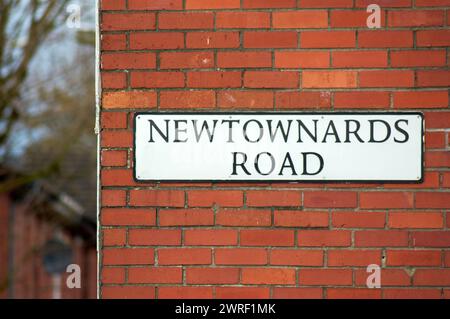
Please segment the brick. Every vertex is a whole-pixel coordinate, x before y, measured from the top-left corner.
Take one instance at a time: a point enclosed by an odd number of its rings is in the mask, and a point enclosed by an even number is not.
[[[243,268],[242,271],[242,284],[256,284],[283,285],[295,284],[296,280],[296,275],[294,269],[281,268]]]
[[[360,87],[414,87],[414,72],[409,70],[405,71],[389,70],[387,71],[363,71],[359,72],[359,81]]]
[[[266,249],[252,248],[216,248],[215,251],[215,256],[214,260],[216,265],[266,265],[268,261],[268,255]]]
[[[362,92],[358,91],[352,92],[334,92],[334,104],[335,108],[353,108],[357,109],[362,108],[388,108],[390,104],[390,96],[389,92],[377,91],[367,91]]]
[[[228,209],[226,210],[219,210],[216,214],[216,224],[223,226],[247,226],[245,227],[254,226],[259,226],[259,227],[271,225],[271,210],[260,210]]]
[[[360,192],[360,207],[368,209],[391,208],[413,208],[413,194],[405,192]]]
[[[126,35],[124,34],[103,34],[101,38],[101,49],[104,50],[125,50],[127,45],[126,44]]]
[[[101,296],[104,299],[155,299],[155,287],[141,286],[102,286],[101,291],[102,289]]]
[[[429,152],[425,154],[425,167],[441,167],[445,168],[450,166],[450,153],[445,151],[435,151],[433,152]]]
[[[273,93],[268,91],[237,91],[227,90],[218,92],[217,101],[219,108],[251,108],[260,109],[273,108]]]
[[[101,212],[101,224],[105,226],[151,226],[155,225],[156,221],[156,214],[154,209],[142,209],[120,208],[104,208]]]
[[[102,259],[103,265],[154,265],[154,250],[150,248],[132,248],[134,249],[126,248],[112,248],[108,249],[103,249],[103,254]]]
[[[441,50],[409,50],[405,51],[403,50],[401,51],[391,51],[390,55],[391,63],[391,67],[412,67],[421,66],[425,67],[428,66],[445,66],[446,56],[445,51]]]
[[[216,287],[215,294],[216,298],[221,299],[268,299],[270,294],[269,288],[265,287]]]
[[[214,221],[214,215],[212,210],[208,209],[180,209],[176,210],[159,210],[159,226],[194,226],[209,225],[213,225]]]
[[[181,231],[176,229],[129,229],[129,237],[128,241],[129,245],[136,246],[164,246],[181,245]]]
[[[419,192],[415,194],[415,208],[450,208],[450,192]]]
[[[431,232],[423,231],[411,232],[412,245],[415,247],[427,247],[434,248],[441,247],[446,248],[450,246],[450,231],[435,231]]]
[[[296,48],[298,41],[296,32],[288,31],[248,31],[244,32],[243,43],[244,48]]]
[[[191,284],[237,284],[239,281],[239,269],[235,268],[222,268],[217,267],[213,268],[186,268],[186,283]]]
[[[402,10],[400,11],[389,11],[388,16],[388,27],[413,27],[436,26],[440,26],[444,25],[444,10]]]
[[[444,148],[445,146],[445,133],[443,132],[426,132],[425,135],[425,147],[430,149],[437,148]]]
[[[103,267],[101,271],[101,280],[102,284],[121,284],[125,283],[125,268],[116,268],[118,267],[111,268]]]
[[[386,299],[441,299],[441,289],[426,289],[418,288],[397,289],[391,288],[393,289],[383,289],[383,297]]]
[[[126,229],[104,229],[103,232],[103,245],[106,246],[124,246],[126,242]]]
[[[243,202],[243,191],[223,190],[192,190],[188,192],[188,205],[192,207],[211,207],[216,205],[223,207],[238,207],[242,206]]]
[[[241,72],[229,71],[205,71],[203,72],[188,72],[187,77],[187,86],[195,88],[235,88],[241,86]]]
[[[417,46],[422,47],[445,47],[450,45],[450,30],[417,30],[416,36]]]
[[[105,89],[122,89],[126,87],[127,86],[126,79],[126,74],[123,72],[101,72],[101,80],[102,88]]]
[[[212,52],[200,52],[197,51],[193,52],[161,52],[159,58],[160,56],[160,69],[193,69],[210,68],[214,66],[214,56]]]
[[[194,91],[191,90],[187,91],[168,91],[160,92],[160,108],[180,109],[195,108],[214,108],[216,104],[215,99],[215,95],[213,91]]]
[[[356,43],[356,36],[354,31],[304,31],[300,33],[300,47],[303,48],[354,48]]]
[[[159,286],[158,289],[158,298],[163,299],[213,299],[213,287],[191,287],[169,286]]]
[[[294,246],[294,231],[288,230],[281,230],[277,229],[269,230],[252,230],[244,229],[240,231],[240,245],[243,246]]]
[[[412,3],[412,0],[398,0],[394,1],[388,0],[378,0],[377,4],[381,7],[384,8],[391,7],[396,8],[407,7],[411,7]],[[356,0],[355,5],[355,7],[359,7],[358,8],[362,7],[367,8],[368,5],[372,4],[371,0]]]
[[[385,224],[385,212],[353,212],[349,211],[347,212],[332,212],[332,223],[333,227],[344,228],[384,228]]]
[[[388,224],[389,228],[443,228],[443,217],[442,213],[438,212],[419,212],[415,211],[413,212],[389,212],[388,217]]]
[[[270,12],[239,12],[231,11],[229,12],[216,12],[216,28],[237,28],[241,29],[250,28],[270,28]]]
[[[296,250],[288,249],[272,249],[270,253],[270,264],[273,265],[301,266],[323,266],[323,251],[319,250],[302,250],[294,249]]]
[[[450,188],[450,172],[445,172],[441,175],[443,175],[442,184],[443,187],[446,188]]]
[[[299,73],[291,71],[247,71],[244,75],[244,86],[250,88],[298,88],[299,84]]]
[[[357,207],[357,192],[332,192],[328,191],[324,192],[308,192],[304,192],[304,207],[323,208],[342,208]]]
[[[383,67],[387,67],[387,63],[388,59],[387,55],[387,51],[336,51],[332,53],[332,66],[340,68],[358,68]]]
[[[354,235],[354,242],[356,247],[401,247],[408,246],[408,232],[404,231],[388,230],[373,230],[369,231],[356,231]]]
[[[127,165],[127,153],[126,151],[114,150],[102,150],[101,155],[101,162],[102,166],[123,166]]]
[[[101,172],[101,177],[102,185],[105,186],[125,186],[133,184],[132,173],[132,171],[127,169],[111,169],[107,170],[103,169]]]
[[[450,5],[450,1],[448,0],[416,0],[414,4],[418,7],[439,6],[448,6]]]
[[[214,22],[214,15],[210,12],[161,12],[158,19],[159,25],[158,24],[159,29],[212,29]]]
[[[260,207],[273,206],[301,206],[301,193],[297,191],[258,191],[247,191],[246,196],[246,202],[248,206]]]
[[[238,234],[236,230],[224,229],[197,229],[193,230],[184,230],[184,245],[207,246],[209,245],[214,246],[221,246],[236,245],[238,241]]]
[[[104,130],[101,135],[101,146],[104,147],[131,147],[133,142],[133,139],[132,132],[124,130],[104,131],[106,130]]]
[[[217,52],[217,66],[221,68],[255,68],[272,67],[272,56],[271,52],[251,51],[247,51],[243,52]]]
[[[450,286],[450,269],[417,269],[414,275],[413,282],[415,286]]]
[[[350,246],[351,242],[351,231],[331,230],[299,230],[297,236],[298,246],[306,247],[310,246],[312,247],[329,246]]]
[[[146,283],[159,284],[182,283],[182,269],[175,267],[149,267],[143,268],[128,268],[128,282],[132,284],[141,284]]]
[[[302,76],[302,87],[305,88],[355,88],[357,85],[356,78],[357,80],[357,72],[347,71],[303,71]]]
[[[333,28],[367,28],[367,21],[370,14],[364,10],[332,10],[330,17],[330,26]],[[384,10],[381,10],[380,14],[381,16],[380,27],[384,27],[386,24],[386,14]]]
[[[239,8],[240,6],[240,0],[223,0],[219,1],[201,0],[186,0],[186,6],[185,4],[187,10],[200,9],[230,9]]]
[[[399,92],[394,92],[393,99],[394,107],[397,108],[445,108],[448,106],[449,100],[447,91],[412,91],[414,92],[409,91]]]
[[[274,214],[274,226],[297,227],[328,227],[328,212],[306,211],[282,211],[276,210]]]
[[[101,202],[102,206],[121,206],[125,205],[126,199],[126,192],[122,190],[102,190],[101,193]]]
[[[136,108],[151,108],[156,107],[157,101],[157,97],[155,92],[143,91],[128,91],[126,92],[107,92],[103,93],[102,102],[102,107],[106,109]]]
[[[352,271],[349,269],[301,269],[299,272],[299,284],[303,285],[333,286],[350,285],[352,284]]]
[[[273,287],[273,298],[276,299],[320,299],[323,297],[323,293],[322,288],[304,288],[284,287]]]
[[[358,36],[358,43],[359,47],[364,48],[405,48],[413,46],[413,35],[412,31],[376,30],[372,30],[370,31],[359,31]]]
[[[417,76],[417,86],[422,87],[446,87],[450,86],[450,71],[446,70],[434,70],[428,71],[422,70],[424,71],[418,71],[416,72]]]
[[[184,74],[181,72],[131,72],[131,86],[134,88],[177,88],[184,87]]]
[[[128,9],[133,10],[179,10],[183,9],[183,1],[181,0],[169,0],[171,1],[163,0],[129,0],[128,3]]]
[[[101,3],[101,10],[125,10],[126,8],[126,0],[102,0]]]
[[[184,34],[180,32],[161,32],[149,32],[141,33],[139,32],[131,33],[129,37],[130,48],[134,50],[143,50],[166,49],[177,49],[184,48]]]
[[[116,31],[139,30],[154,30],[156,24],[155,13],[103,13],[101,21],[101,31]]]
[[[296,0],[244,0],[243,4],[243,8],[247,9],[266,8],[295,8],[296,6]]]
[[[132,175],[132,171],[128,169],[103,169],[101,172],[101,177],[102,185],[105,186],[126,186],[133,185],[134,183]]]
[[[303,0],[298,3],[298,7],[303,8],[349,8],[353,7],[353,0],[327,0],[323,1],[311,0]]]
[[[113,69],[151,69],[156,67],[156,55],[153,53],[108,53],[102,53],[101,65],[102,69],[110,70]]]
[[[329,61],[330,53],[323,51],[276,51],[275,54],[275,67],[278,68],[325,68],[329,67]]]
[[[427,128],[445,128],[447,127],[449,122],[450,122],[450,112],[425,112],[425,119],[427,124]]]
[[[347,251],[339,250],[329,250],[327,258],[328,266],[362,266],[366,267],[371,264],[381,264],[381,250],[345,250]]]
[[[176,190],[130,190],[130,205],[137,206],[157,206],[180,207],[184,207],[184,192]]]
[[[159,248],[158,251],[158,264],[161,265],[207,265],[211,264],[212,260],[212,254],[211,249],[205,248]]]
[[[272,14],[272,20],[273,28],[277,29],[292,28],[326,28],[328,25],[328,15],[327,11],[323,10],[308,10],[306,11],[296,11],[274,12]]]
[[[115,128],[122,129],[120,128],[126,129],[127,127],[128,122],[127,117],[127,113],[117,112],[103,112],[101,115],[101,127],[104,128]]]
[[[327,298],[330,299],[380,299],[382,294],[380,289],[360,288],[328,288],[327,291]]]
[[[236,48],[240,46],[239,32],[217,32],[191,32],[187,33],[186,38],[186,47],[191,49],[210,48]]]
[[[415,251],[407,250],[388,250],[386,253],[386,265],[391,266],[406,266],[410,267],[417,266],[441,266],[441,251],[425,251],[413,250]]]
[[[330,92],[326,91],[320,92],[277,92],[275,97],[276,101],[276,107],[279,109],[291,109],[314,108],[329,108],[331,105],[331,96]]]

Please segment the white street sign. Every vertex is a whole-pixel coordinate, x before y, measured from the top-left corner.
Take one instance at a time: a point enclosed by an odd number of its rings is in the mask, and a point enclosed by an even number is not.
[[[208,113],[155,112],[135,114],[134,132],[135,154],[134,172],[136,181],[367,181],[421,182],[423,174],[423,115],[419,113],[394,112],[348,113],[301,113],[272,112]]]

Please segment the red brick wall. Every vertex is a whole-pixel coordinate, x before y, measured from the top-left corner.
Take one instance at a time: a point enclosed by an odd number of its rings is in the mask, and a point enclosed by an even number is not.
[[[450,190],[450,116],[448,92],[449,83],[450,4],[448,0],[163,0],[103,0],[101,7],[101,71],[102,76],[101,143],[101,297],[181,298],[185,297],[314,298],[363,297],[372,298],[421,297],[450,297]],[[425,112],[426,129],[425,180],[423,184],[313,184],[159,183],[139,184],[132,180],[132,116],[135,111],[172,109],[224,111],[257,110],[417,110]],[[382,8],[382,28],[370,31],[366,25],[366,5],[377,2]],[[381,265],[381,289],[366,289],[366,266],[373,263]]]
[[[9,222],[9,218],[10,200],[7,194],[3,193],[4,194],[0,194],[0,298],[7,298],[7,290],[8,270],[7,268],[9,255],[8,252],[8,239],[9,231],[8,233]]]
[[[54,237],[55,233],[61,232],[66,242],[72,247],[73,255],[73,263],[79,265],[81,269],[81,288],[69,289],[66,284],[68,273],[63,273],[61,280],[61,298],[66,299],[96,299],[96,258],[95,249],[92,247],[87,248],[81,239],[72,236],[50,221],[36,217],[36,213],[28,203],[20,203],[14,205],[14,217],[13,226],[10,230],[13,242],[9,244],[13,247],[13,261],[12,269],[8,269],[8,260],[0,259],[0,267],[10,271],[12,280],[8,284],[8,288],[11,294],[6,294],[0,297],[7,297],[17,299],[47,299],[52,298],[53,284],[51,275],[46,272],[43,265],[43,258],[42,249],[47,241]],[[6,240],[6,245],[10,242]]]

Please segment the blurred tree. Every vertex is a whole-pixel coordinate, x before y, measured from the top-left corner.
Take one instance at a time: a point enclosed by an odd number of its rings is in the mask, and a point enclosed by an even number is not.
[[[94,48],[95,38],[92,28],[69,30],[66,26],[68,0],[0,0],[0,149],[1,163],[13,166],[26,174],[0,182],[0,192],[11,189],[39,178],[45,177],[62,190],[66,191],[92,210],[95,202],[95,137],[93,133],[95,102]],[[93,12],[93,5],[89,4],[86,10]],[[40,50],[47,53],[43,57],[38,55]],[[65,41],[72,36],[72,42]],[[39,65],[33,68],[33,61]]]
[[[17,102],[20,98],[22,85],[26,79],[30,64],[35,55],[47,36],[53,31],[59,20],[64,19],[63,12],[68,0],[50,0],[46,1],[32,0],[26,2],[17,0],[0,0],[0,116],[2,128],[0,132],[0,146],[5,143],[15,123],[21,117],[21,111],[17,106]]]
[[[26,171],[31,172],[41,171],[48,167],[48,161],[53,161],[56,165],[53,171],[47,173],[46,179],[58,189],[69,194],[80,202],[91,216],[95,216],[96,182],[96,139],[94,134],[95,104],[95,96],[94,49],[90,44],[79,48],[74,56],[74,60],[62,66],[55,66],[57,70],[51,73],[62,74],[58,79],[57,85],[41,87],[38,92],[40,107],[40,111],[25,115],[22,119],[26,130],[34,131],[38,130],[42,132],[37,139],[28,145],[18,162]]]

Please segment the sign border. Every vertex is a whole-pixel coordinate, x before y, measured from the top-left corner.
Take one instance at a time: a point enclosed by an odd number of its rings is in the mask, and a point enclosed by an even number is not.
[[[218,111],[166,111],[156,110],[154,111],[142,111],[134,113],[133,122],[133,177],[134,182],[139,183],[153,183],[157,182],[172,183],[204,183],[208,182],[215,183],[260,183],[282,183],[286,184],[309,183],[313,184],[316,183],[327,184],[331,183],[346,184],[353,183],[360,184],[421,184],[424,180],[425,125],[425,118],[423,112],[415,111],[410,112],[404,111],[394,111],[390,112],[384,111],[369,111],[365,112],[361,111],[348,111],[310,112],[280,111],[244,111],[240,112]],[[416,180],[325,180],[321,179],[313,180],[254,180],[249,179],[239,180],[216,179],[190,180],[186,179],[168,180],[164,180],[138,179],[136,175],[136,120],[139,115],[153,115],[151,114],[182,115],[418,115],[421,119],[421,174],[420,179]]]

